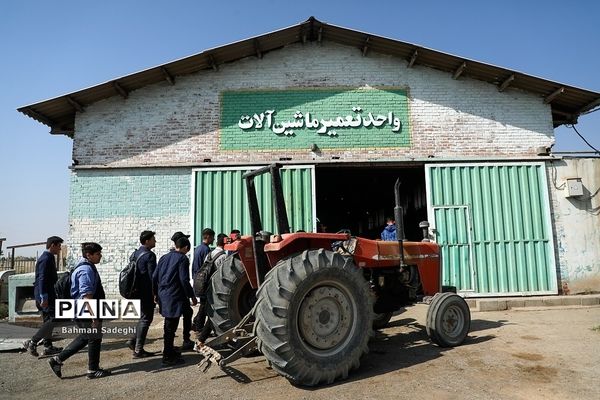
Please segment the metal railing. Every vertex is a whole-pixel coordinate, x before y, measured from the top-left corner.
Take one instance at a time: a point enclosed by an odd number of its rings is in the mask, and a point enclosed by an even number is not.
[[[35,272],[35,265],[37,260],[34,258],[33,260],[29,259],[15,259],[14,261],[9,259],[0,260],[0,270],[15,269],[15,274],[19,274]]]
[[[15,269],[15,274],[31,273],[35,272],[35,266],[37,261],[37,257],[15,257],[15,249],[20,248],[37,246],[46,245],[46,242],[38,242],[36,243],[32,243],[19,245],[9,246],[5,249],[10,250],[10,256],[0,258],[0,270]],[[66,264],[66,260],[63,256],[62,251],[55,257],[56,260],[57,270],[63,270]]]

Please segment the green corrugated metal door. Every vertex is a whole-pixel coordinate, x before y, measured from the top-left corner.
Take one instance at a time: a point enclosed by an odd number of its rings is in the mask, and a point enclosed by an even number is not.
[[[227,234],[233,229],[238,229],[244,234],[250,234],[250,225],[245,180],[241,177],[245,172],[250,171],[254,167],[240,167],[242,168],[206,169],[194,171],[194,182],[195,186],[194,197],[194,242],[198,243],[203,228],[210,227],[217,233],[223,232]],[[286,167],[280,170],[290,227],[292,231],[303,230],[312,233],[314,225],[314,166],[303,166],[301,167]],[[258,200],[264,229],[276,233],[275,212],[272,199],[270,174],[264,174],[255,179]]]
[[[464,294],[483,295],[550,294],[557,293],[557,286],[548,194],[544,163],[507,163],[503,164],[462,164],[428,165],[426,169],[429,215],[438,242],[442,248],[443,284],[457,286]]]
[[[444,279],[443,284],[457,287],[460,291],[474,291],[474,282],[475,274],[473,268],[471,231],[469,206],[438,206],[433,208],[437,234],[436,241],[441,247],[443,266],[442,275]]]

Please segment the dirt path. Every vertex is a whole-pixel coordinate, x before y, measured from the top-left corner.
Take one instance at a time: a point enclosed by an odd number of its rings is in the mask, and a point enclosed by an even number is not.
[[[86,354],[81,353],[68,360],[63,369],[65,379],[59,380],[51,372],[45,360],[38,360],[26,354],[0,353],[0,392],[9,399],[53,398],[58,399],[109,399],[132,398],[161,399],[167,398],[192,399],[392,399],[413,398],[430,399],[584,399],[600,398],[600,385],[598,381],[598,367],[600,363],[600,329],[591,329],[600,326],[600,307],[572,308],[474,313],[471,333],[463,346],[453,349],[443,349],[430,344],[424,332],[426,306],[418,305],[395,317],[389,327],[379,332],[371,342],[370,352],[364,359],[359,369],[350,374],[349,379],[332,385],[309,389],[295,387],[269,369],[263,357],[248,358],[237,361],[230,373],[237,375],[237,381],[216,367],[205,374],[200,373],[195,365],[202,358],[194,353],[186,354],[186,365],[170,369],[160,369],[160,357],[142,360],[133,360],[123,341],[110,340],[103,343],[102,366],[113,371],[114,376],[94,381],[85,380]],[[158,351],[162,346],[162,326],[158,322],[151,330],[151,341],[147,349]]]

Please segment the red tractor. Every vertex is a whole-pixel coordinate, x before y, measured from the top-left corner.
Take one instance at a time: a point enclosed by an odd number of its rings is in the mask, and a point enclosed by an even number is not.
[[[362,356],[368,352],[368,342],[373,330],[386,326],[393,313],[403,307],[423,300],[430,301],[426,324],[427,333],[433,342],[443,347],[457,346],[463,342],[470,328],[470,311],[464,299],[451,291],[442,293],[439,245],[425,239],[421,242],[404,242],[403,211],[399,204],[399,181],[395,186],[396,202],[395,213],[398,241],[392,242],[352,237],[348,232],[324,233],[290,232],[279,171],[282,165],[274,164],[245,174],[248,196],[252,235],[227,245],[226,250],[233,252],[212,277],[208,296],[210,318],[219,336],[200,349],[204,356],[205,371],[214,362],[224,367],[240,357],[258,351],[264,355],[274,370],[295,384],[311,386],[346,378],[350,370],[358,367]],[[278,235],[263,231],[253,178],[265,173],[271,173]],[[425,231],[428,224],[421,223]]]

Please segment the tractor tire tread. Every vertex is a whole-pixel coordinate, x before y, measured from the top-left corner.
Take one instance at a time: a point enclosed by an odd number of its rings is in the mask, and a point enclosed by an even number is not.
[[[311,386],[323,383],[331,384],[334,380],[346,378],[350,370],[358,367],[362,356],[368,352],[368,340],[372,334],[373,300],[368,285],[361,272],[350,259],[324,249],[304,251],[281,260],[276,267],[270,270],[264,282],[257,293],[258,300],[255,309],[257,344],[260,351],[264,354],[274,370],[295,384]],[[357,324],[362,324],[352,336],[352,346],[348,345],[342,350],[342,354],[336,354],[333,360],[324,360],[320,365],[318,357],[304,357],[305,353],[291,337],[293,333],[289,323],[294,315],[289,315],[293,307],[300,307],[293,303],[303,300],[294,298],[296,293],[310,275],[329,269],[337,269],[351,284],[360,297],[356,299],[357,309]]]
[[[207,313],[217,334],[221,334],[235,326],[239,321],[232,316],[232,301],[237,300],[231,298],[236,286],[242,283],[241,280],[247,279],[245,270],[237,254],[227,255],[223,263],[217,269],[211,278],[207,293],[208,304]]]
[[[469,308],[464,299],[458,295],[452,292],[437,293],[428,309],[426,323],[426,331],[432,341],[441,347],[452,347],[460,345],[470,330],[470,324],[471,320]],[[452,338],[446,337],[437,327],[437,319],[442,307],[447,306],[447,302],[457,302],[464,313],[464,325],[461,330],[461,334],[457,340]]]

